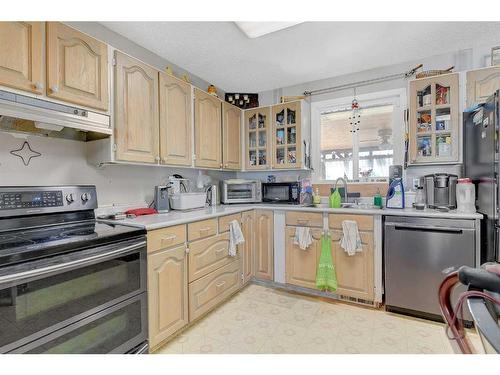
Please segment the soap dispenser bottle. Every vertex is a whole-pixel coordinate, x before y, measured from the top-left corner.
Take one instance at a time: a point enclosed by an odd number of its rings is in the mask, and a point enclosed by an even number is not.
[[[331,194],[329,198],[329,207],[332,208],[339,208],[341,207],[342,199],[339,191],[337,187],[335,190],[331,189]]]
[[[405,209],[405,198],[403,183],[401,178],[395,178],[391,183],[388,190],[386,198],[386,208]]]

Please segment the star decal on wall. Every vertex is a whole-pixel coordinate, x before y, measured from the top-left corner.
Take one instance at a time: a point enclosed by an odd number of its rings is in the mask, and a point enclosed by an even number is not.
[[[25,166],[28,166],[32,158],[39,157],[43,154],[33,150],[30,145],[27,141],[25,141],[20,149],[10,151],[11,154],[20,158],[21,158]]]

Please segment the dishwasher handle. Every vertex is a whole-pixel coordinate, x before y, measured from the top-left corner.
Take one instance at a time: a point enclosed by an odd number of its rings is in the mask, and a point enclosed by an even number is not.
[[[427,226],[409,225],[405,224],[403,225],[396,225],[394,226],[395,230],[419,231],[425,232],[448,233],[459,234],[463,233],[463,229],[458,228],[444,227],[435,227]]]

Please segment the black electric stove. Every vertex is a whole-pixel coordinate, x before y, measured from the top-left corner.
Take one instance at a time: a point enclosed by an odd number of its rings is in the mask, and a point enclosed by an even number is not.
[[[100,223],[96,221],[94,211],[98,206],[95,186],[52,186],[48,187],[0,187],[0,323],[3,329],[0,339],[0,353],[124,353],[147,347],[147,303],[146,290],[147,280],[146,243],[145,230],[125,226]],[[99,339],[89,341],[88,336],[96,330],[101,332]]]

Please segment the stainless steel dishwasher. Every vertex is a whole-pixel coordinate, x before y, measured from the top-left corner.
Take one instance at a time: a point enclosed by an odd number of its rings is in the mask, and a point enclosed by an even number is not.
[[[442,320],[438,301],[438,292],[439,286],[445,275],[463,265],[475,267],[475,229],[473,220],[423,218],[419,217],[387,217],[385,223],[384,246],[385,297],[386,310],[405,313],[428,318]],[[461,291],[457,288],[452,296],[457,296]],[[465,315],[466,320],[470,320],[470,315]]]

